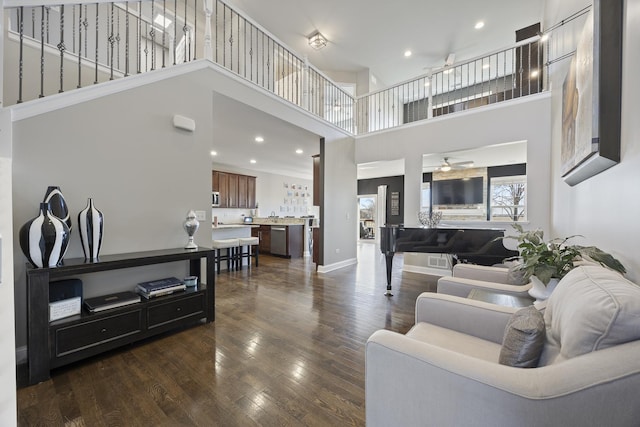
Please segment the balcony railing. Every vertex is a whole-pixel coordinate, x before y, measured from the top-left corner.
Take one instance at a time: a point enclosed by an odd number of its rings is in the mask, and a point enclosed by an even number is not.
[[[9,19],[9,38],[18,46],[14,49],[5,49],[5,56],[15,49],[17,74],[16,85],[8,85],[16,91],[5,92],[6,105],[35,99],[106,81],[206,58],[282,98],[351,133],[355,133],[354,116],[355,101],[353,97],[308,63],[221,1],[175,0],[147,0],[142,1],[66,4],[31,7],[22,6],[7,8]]]
[[[14,42],[11,49],[5,48],[5,64],[13,52],[17,57],[17,84],[5,85],[5,105],[11,104],[12,97],[18,103],[106,81],[206,58],[259,86],[352,134],[364,134],[538,93],[544,90],[548,65],[571,56],[575,47],[575,36],[583,24],[588,7],[567,18],[546,32],[553,37],[546,42],[537,37],[510,48],[497,51],[472,60],[442,68],[420,77],[356,99],[299,56],[220,0],[156,0],[113,2],[99,1],[95,3],[29,7],[23,6],[6,8],[9,19],[9,43]]]

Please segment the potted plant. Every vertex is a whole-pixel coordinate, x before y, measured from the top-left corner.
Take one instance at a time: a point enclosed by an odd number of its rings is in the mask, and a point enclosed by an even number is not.
[[[534,289],[531,295],[542,300],[543,295],[535,295],[542,293],[548,296],[557,282],[565,276],[575,265],[576,261],[584,260],[598,263],[622,274],[626,273],[626,269],[616,258],[594,246],[571,245],[567,242],[578,235],[544,241],[543,231],[538,229],[526,231],[520,224],[513,224],[514,228],[520,233],[516,236],[508,236],[504,238],[515,238],[518,242],[517,248],[521,254],[516,259],[520,262],[516,269],[521,271],[526,279],[532,280]]]

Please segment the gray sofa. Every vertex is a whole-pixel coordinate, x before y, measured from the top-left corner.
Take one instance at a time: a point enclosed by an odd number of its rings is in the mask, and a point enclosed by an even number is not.
[[[574,269],[561,281],[549,299],[543,316],[546,335],[538,367],[527,369],[498,364],[505,326],[516,309],[485,303],[447,294],[424,293],[418,297],[416,304],[416,325],[405,335],[383,330],[374,333],[366,344],[366,422],[370,426],[639,426],[640,419],[640,288],[617,273],[598,266],[582,266]]]

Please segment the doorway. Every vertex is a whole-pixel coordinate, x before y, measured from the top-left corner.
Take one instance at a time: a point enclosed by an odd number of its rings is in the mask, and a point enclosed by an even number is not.
[[[377,194],[372,194],[370,195],[359,195],[358,198],[359,224],[359,239],[363,241],[375,241],[376,235]]]

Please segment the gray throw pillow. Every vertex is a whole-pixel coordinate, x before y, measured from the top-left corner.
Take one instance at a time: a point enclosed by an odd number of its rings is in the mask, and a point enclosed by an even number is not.
[[[509,285],[517,285],[519,286],[527,284],[529,282],[525,276],[525,271],[520,269],[521,263],[516,261],[505,262],[505,265],[508,269],[507,280]]]
[[[519,310],[512,315],[506,326],[501,350],[499,358],[499,363],[505,365],[524,368],[531,368],[537,366],[545,341],[545,325],[542,313],[533,306],[530,306]]]

